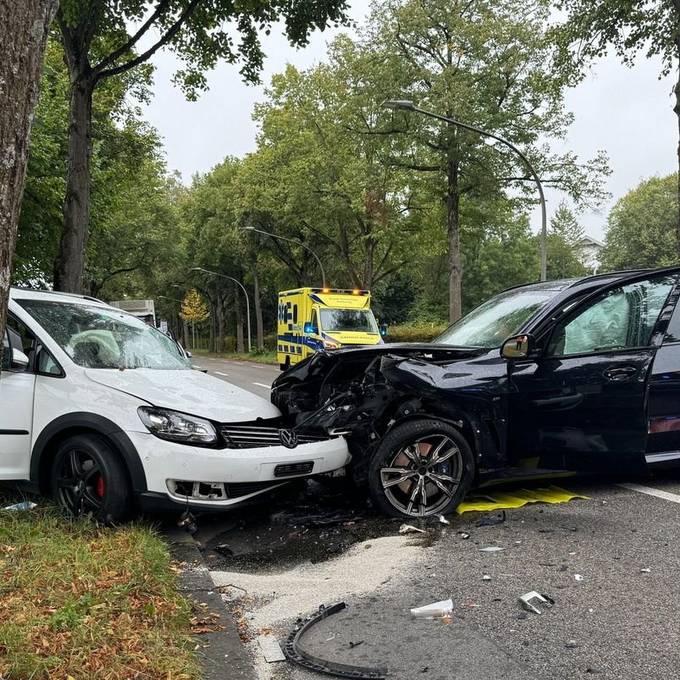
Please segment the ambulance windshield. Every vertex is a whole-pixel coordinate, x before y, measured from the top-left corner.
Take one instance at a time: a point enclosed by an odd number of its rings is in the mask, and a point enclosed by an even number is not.
[[[322,330],[326,332],[357,332],[378,334],[379,330],[373,314],[370,310],[338,309],[320,309]]]

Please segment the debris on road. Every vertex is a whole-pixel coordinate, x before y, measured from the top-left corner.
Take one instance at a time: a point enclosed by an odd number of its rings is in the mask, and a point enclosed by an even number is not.
[[[283,652],[277,639],[270,635],[261,635],[257,637],[257,642],[263,654],[264,658],[267,663],[273,663],[285,661],[286,657]]]
[[[565,643],[565,647],[568,649],[572,649],[577,647],[578,645],[576,641],[574,640],[570,640]]]
[[[471,511],[486,512],[500,510],[516,509],[531,503],[541,503],[556,504],[565,503],[575,499],[590,500],[587,496],[576,494],[556,486],[552,485],[548,487],[533,489],[520,489],[509,492],[499,492],[477,496],[473,495],[466,499],[455,509],[458,515]]]
[[[428,619],[443,618],[451,615],[453,608],[453,603],[451,599],[437,602],[411,609],[410,612],[412,617],[418,619]]]
[[[444,515],[440,515],[442,514],[438,515],[439,522],[444,525],[450,525],[450,521],[445,518]]]
[[[580,574],[576,574],[575,573],[574,578],[577,582],[579,582],[584,580],[584,576]]]
[[[477,527],[492,526],[504,523],[506,520],[506,511],[502,510],[500,514],[494,515],[488,515],[480,519],[476,524]]]
[[[488,574],[483,574],[482,579],[484,581],[491,581],[491,576]]]
[[[322,659],[309,654],[301,649],[299,645],[300,641],[307,631],[320,621],[347,608],[343,601],[327,607],[322,604],[315,614],[305,619],[299,619],[284,645],[284,652],[288,660],[310,670],[337,677],[365,680],[384,680],[387,674],[387,669],[380,667],[373,668],[350,665]]]
[[[402,524],[399,528],[398,534],[419,533],[427,533],[426,530],[418,528],[412,525],[406,524]]]
[[[460,538],[464,540],[468,539],[470,538],[470,534],[468,532],[462,531],[458,531],[457,533]]]
[[[534,613],[540,614],[543,612],[538,608],[537,604],[542,605],[545,609],[552,607],[555,602],[550,596],[536,592],[538,591],[531,591],[519,597],[519,601],[523,608]]]
[[[480,548],[479,551],[482,552],[490,553],[499,552],[504,550],[504,548],[497,546],[487,546],[489,547]]]
[[[25,501],[7,506],[2,509],[4,510],[9,511],[27,511],[31,510],[37,506],[37,504],[33,502],[29,501]]]
[[[651,569],[649,568],[641,568],[640,571],[642,573],[651,573]]]
[[[349,640],[349,645],[351,649],[355,649],[354,648],[364,644],[365,640],[361,640],[356,642],[350,641]]]

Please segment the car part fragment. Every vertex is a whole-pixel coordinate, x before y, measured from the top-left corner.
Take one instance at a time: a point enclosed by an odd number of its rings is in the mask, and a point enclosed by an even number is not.
[[[284,652],[288,660],[310,670],[336,677],[365,680],[383,680],[387,674],[387,668],[373,668],[350,665],[322,659],[303,651],[299,646],[300,641],[307,631],[320,621],[347,608],[343,601],[327,607],[321,604],[317,613],[305,619],[299,619],[284,646]]]
[[[519,597],[519,601],[524,609],[540,615],[543,612],[535,605],[539,604],[546,608],[551,608],[554,604],[554,600],[547,595],[538,593],[537,591],[531,591]]]

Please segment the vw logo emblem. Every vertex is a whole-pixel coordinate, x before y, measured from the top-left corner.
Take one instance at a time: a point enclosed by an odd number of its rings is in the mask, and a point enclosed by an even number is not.
[[[288,448],[292,449],[296,447],[298,442],[297,434],[293,430],[283,429],[279,429],[278,433],[281,444]]]

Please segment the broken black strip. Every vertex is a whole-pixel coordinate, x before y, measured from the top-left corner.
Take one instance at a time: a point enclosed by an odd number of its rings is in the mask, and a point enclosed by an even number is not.
[[[0,435],[27,435],[30,433],[26,430],[18,430],[4,429],[0,429]]]
[[[299,648],[299,642],[308,630],[317,623],[329,616],[345,609],[346,605],[343,601],[327,607],[321,605],[317,613],[304,620],[299,620],[284,645],[284,652],[288,660],[308,669],[331,676],[364,680],[385,680],[387,673],[387,669],[356,666],[325,660],[307,653]]]

